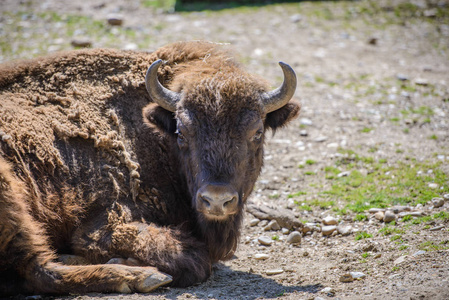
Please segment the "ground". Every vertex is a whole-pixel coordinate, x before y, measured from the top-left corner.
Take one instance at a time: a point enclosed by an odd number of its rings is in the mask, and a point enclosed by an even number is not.
[[[299,119],[267,139],[265,166],[250,201],[255,204],[287,209],[314,231],[303,235],[301,243],[291,244],[280,230],[264,230],[267,220],[251,227],[254,216],[246,214],[240,245],[233,259],[215,266],[213,276],[205,283],[185,289],[161,288],[151,294],[111,295],[92,294],[61,297],[55,299],[237,299],[449,299],[449,3],[445,1],[320,1],[246,7],[209,11],[173,12],[167,7],[158,8],[159,1],[92,0],[83,2],[62,0],[30,1],[2,0],[0,12],[0,61],[33,57],[57,50],[70,49],[77,40],[85,41],[93,47],[110,47],[149,51],[177,40],[206,40],[229,43],[247,69],[264,77],[275,86],[283,79],[277,61],[289,63],[297,72],[299,83],[295,98],[303,104]],[[395,215],[395,221],[387,224],[375,218],[369,209],[378,208],[390,209],[396,205],[404,205],[415,211],[414,215]],[[320,231],[326,216],[333,216],[341,227],[348,226],[347,236],[336,232],[324,237]],[[118,26],[107,25],[112,13],[124,22]],[[270,246],[262,246],[257,239],[264,235],[273,242]],[[361,272],[365,277],[353,280],[348,272]],[[268,254],[266,260],[256,260],[255,254]],[[443,198],[440,208],[434,198]],[[271,269],[280,274],[267,275]],[[340,282],[349,276],[351,282]]]

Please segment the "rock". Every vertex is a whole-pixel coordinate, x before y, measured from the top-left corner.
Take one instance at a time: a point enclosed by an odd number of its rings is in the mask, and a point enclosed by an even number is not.
[[[414,256],[415,257],[426,253],[426,251],[422,250],[420,250],[416,252],[411,256]]]
[[[265,260],[269,258],[269,255],[267,254],[261,253],[257,253],[259,254],[255,254],[254,257],[257,260]]]
[[[290,233],[287,238],[287,243],[292,244],[300,244],[301,242],[302,237],[300,232],[296,231],[294,231]]]
[[[335,218],[331,216],[328,216],[323,219],[323,224],[326,225],[334,225],[338,224],[337,219],[335,219]]]
[[[260,220],[256,218],[252,219],[249,223],[251,227],[257,226],[259,224]]]
[[[275,275],[283,273],[285,271],[282,269],[274,269],[270,270],[267,270],[265,273],[268,275]]]
[[[271,230],[276,231],[281,229],[281,228],[277,222],[276,220],[272,220],[264,227],[264,231],[269,231]]]
[[[416,78],[418,79],[414,79],[416,80],[414,81],[416,85],[428,86],[427,85],[429,84],[427,79],[421,78]]]
[[[93,46],[92,45],[92,41],[87,38],[75,38],[71,41],[71,45],[74,47],[78,47],[85,48]]]
[[[425,215],[426,214],[421,211],[413,211],[409,213],[411,214],[410,215],[413,217],[421,217]]]
[[[302,20],[302,16],[299,14],[295,14],[291,16],[289,17],[291,18],[289,18],[292,23],[297,23],[301,21]]]
[[[349,273],[352,277],[354,279],[359,279],[364,278],[367,276],[364,273],[360,272],[349,272]]]
[[[323,226],[321,230],[322,231],[322,235],[325,236],[331,235],[336,229],[337,227],[335,225],[332,225],[328,226]]]
[[[444,194],[443,197],[445,201],[449,201],[449,194]]]
[[[327,137],[325,136],[318,136],[318,137],[314,139],[314,141],[319,143],[322,142],[326,141],[327,139]]]
[[[430,18],[434,18],[436,17],[438,12],[437,9],[433,8],[434,9],[429,9],[424,11],[423,14],[424,17]]]
[[[270,246],[273,242],[274,241],[270,238],[265,236],[262,236],[258,238],[258,242],[263,245],[268,246]]]
[[[312,120],[305,118],[301,118],[300,120],[300,124],[303,125],[311,126],[313,124]]]
[[[392,212],[388,210],[385,213],[383,220],[386,223],[388,223],[396,220],[396,215]]]
[[[299,134],[301,135],[299,136],[308,136],[308,134],[307,130],[303,129],[304,130],[300,130]]]
[[[314,229],[316,225],[312,223],[307,223],[303,226],[302,231],[305,235],[306,233],[314,231]]]
[[[335,290],[331,287],[325,287],[327,288],[323,288],[320,292],[328,294],[326,293],[329,293],[334,294],[335,292]]]
[[[429,183],[428,186],[429,188],[434,189],[438,188],[440,186],[436,183]]]
[[[282,234],[287,235],[290,233],[289,229],[285,228],[282,228],[281,230]]]
[[[348,272],[347,274],[341,275],[339,279],[340,282],[353,282],[354,280],[354,279]]]
[[[342,235],[344,236],[348,235],[352,233],[352,227],[348,225],[349,226],[337,226],[337,232]]]
[[[434,208],[438,208],[443,206],[444,204],[444,199],[442,198],[433,198],[431,202],[434,207]]]
[[[445,227],[442,225],[438,226],[428,229],[431,231],[437,231],[442,229]]]
[[[377,45],[378,39],[377,37],[371,37],[370,39],[369,37],[368,44],[375,46],[373,45]]]
[[[371,208],[367,211],[372,214],[379,212],[384,212],[385,210],[386,209],[378,208]]]
[[[349,176],[351,173],[351,171],[346,171],[339,173],[337,176],[338,178],[345,177]]]
[[[407,206],[394,206],[391,208],[394,213],[396,214],[406,211],[411,211],[411,207]]]
[[[402,74],[398,74],[397,73],[396,78],[401,81],[406,81],[410,79],[406,76],[407,75]]]
[[[374,216],[377,220],[382,221],[383,221],[385,214],[383,211],[379,211],[375,213]]]
[[[407,256],[408,255],[403,255],[405,256],[401,256],[394,261],[393,264],[396,265],[400,264],[406,260]]]
[[[121,26],[123,23],[123,17],[119,15],[109,15],[107,19],[108,24],[114,26]]]
[[[298,228],[302,228],[303,225],[295,216],[290,210],[282,208],[276,208],[278,209],[271,208],[265,205],[256,205],[251,203],[247,205],[246,210],[254,216],[259,219],[264,220],[276,220],[279,226],[289,229]]]

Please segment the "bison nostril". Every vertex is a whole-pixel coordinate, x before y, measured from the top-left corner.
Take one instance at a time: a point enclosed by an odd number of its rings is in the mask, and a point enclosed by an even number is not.
[[[223,207],[225,208],[231,204],[236,201],[236,197],[233,197],[232,199],[225,202],[224,201]]]
[[[203,197],[201,197],[202,203],[203,201],[204,206],[209,208],[211,205],[210,201]]]

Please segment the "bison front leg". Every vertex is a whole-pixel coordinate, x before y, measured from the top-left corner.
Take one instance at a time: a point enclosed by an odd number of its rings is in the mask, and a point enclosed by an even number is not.
[[[153,224],[147,224],[134,222],[109,225],[86,234],[80,232],[74,244],[75,252],[94,262],[105,262],[109,260],[113,262],[122,262],[126,264],[131,259],[133,264],[137,261],[140,265],[156,267],[160,271],[173,276],[172,286],[185,287],[204,281],[210,276],[212,264],[210,260],[206,245],[190,235],[180,230],[157,226]],[[98,241],[92,237],[101,237]],[[99,258],[99,253],[103,254]],[[90,237],[84,239],[81,237]]]
[[[136,267],[117,265],[65,266],[54,262],[55,256],[49,245],[45,232],[42,228],[40,223],[33,219],[29,211],[28,203],[33,199],[26,191],[26,187],[19,179],[14,176],[7,163],[0,158],[0,296],[11,295],[22,293],[56,293],[60,294],[92,292],[147,292],[159,286],[171,282],[171,277],[161,273],[154,268]]]

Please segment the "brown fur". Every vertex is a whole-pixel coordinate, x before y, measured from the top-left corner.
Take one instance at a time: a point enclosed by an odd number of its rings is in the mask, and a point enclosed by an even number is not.
[[[213,262],[231,257],[237,246],[243,206],[262,167],[263,143],[247,142],[253,132],[245,133],[251,122],[260,119],[264,124],[264,130],[280,128],[298,114],[300,105],[293,103],[265,116],[258,97],[267,87],[263,81],[244,72],[227,51],[213,43],[192,42],[171,44],[152,53],[143,53],[98,49],[67,52],[27,61],[0,65],[0,295],[20,292],[37,293],[97,292],[121,291],[124,283],[132,290],[140,291],[136,282],[149,270],[122,266],[102,265],[112,258],[131,258],[143,266],[151,266],[173,276],[173,285],[184,286],[207,280]],[[203,181],[224,183],[234,186],[239,193],[239,211],[224,221],[210,221],[196,210],[196,194]],[[159,58],[168,61],[159,71],[159,80],[168,87],[185,95],[177,112],[173,114],[152,103],[145,89],[144,74],[151,63]],[[57,254],[77,254],[95,265],[87,266],[63,266],[54,263]],[[188,147],[179,144],[175,131],[182,119],[191,134]]]

